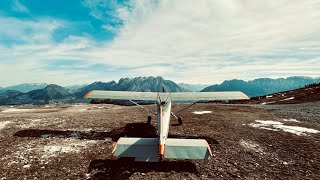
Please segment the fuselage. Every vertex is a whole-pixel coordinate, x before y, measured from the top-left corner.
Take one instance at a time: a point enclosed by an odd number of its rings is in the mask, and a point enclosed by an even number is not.
[[[158,129],[159,147],[159,156],[162,156],[162,158],[164,154],[164,150],[165,142],[167,138],[169,130],[170,119],[171,113],[171,98],[169,99],[166,100],[168,101],[158,103],[157,110],[157,115]]]

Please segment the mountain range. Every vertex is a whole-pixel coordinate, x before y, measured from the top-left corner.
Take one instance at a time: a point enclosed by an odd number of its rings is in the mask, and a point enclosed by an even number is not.
[[[267,78],[263,78],[255,79],[250,81],[236,80],[238,79],[224,81],[223,83],[210,86],[203,89],[202,92],[227,91],[241,91],[248,95],[250,97],[260,96],[268,94],[295,89],[305,87],[303,86],[308,85],[314,83],[318,83],[320,82],[320,78],[300,77],[295,76],[293,77],[273,79]]]
[[[19,91],[13,90],[8,90],[1,94],[0,95],[0,105],[10,105],[29,104],[46,104],[54,102],[63,102],[68,103],[79,102],[79,100],[74,95],[70,93],[64,88],[60,86],[52,84],[49,85],[42,89],[33,90],[26,93],[23,93]]]
[[[0,105],[23,104],[43,104],[55,102],[71,103],[76,102],[89,102],[82,99],[85,94],[92,90],[128,91],[155,92],[162,92],[162,87],[169,92],[182,92],[197,91],[206,85],[179,84],[179,85],[172,81],[163,79],[162,77],[137,77],[135,78],[122,78],[117,82],[113,81],[107,82],[96,82],[88,84],[64,87],[52,84],[48,85],[44,83],[32,83],[13,86],[0,89]],[[217,84],[206,87],[201,90],[202,92],[221,91],[241,91],[251,97],[258,96],[300,88],[306,85],[320,82],[320,78],[300,77],[290,77],[286,78],[281,78],[277,79],[263,78],[257,79],[250,81],[236,80],[238,79],[231,80],[227,80],[220,84]]]
[[[173,92],[188,92],[189,90],[183,88],[178,85],[172,81],[168,80],[165,80],[161,77],[137,77],[135,78],[121,78],[117,84],[115,81],[105,82],[95,82],[93,83],[78,89],[79,90],[74,91],[74,93],[77,97],[81,98],[82,97],[88,92],[92,90],[100,90],[121,91],[130,91],[151,92],[161,92],[163,86],[166,91]]]
[[[120,79],[118,83],[114,81],[106,82],[95,82],[84,86],[80,85],[78,89],[77,88],[63,87],[57,85],[51,84],[42,89],[33,90],[26,93],[21,92],[16,90],[7,90],[0,94],[0,105],[4,105],[31,104],[43,104],[55,102],[62,102],[67,103],[78,102],[82,102],[87,101],[82,98],[86,93],[92,90],[99,90],[122,91],[130,91],[153,92],[158,92],[162,91],[162,86],[166,91],[173,92],[185,92],[189,91],[179,86],[174,82],[169,80],[165,80],[161,77],[139,77],[135,78],[124,78]]]
[[[8,90],[15,90],[19,91],[23,93],[26,93],[30,91],[38,89],[42,89],[46,87],[47,86],[49,85],[45,83],[23,83],[25,84],[21,84],[7,87],[3,88],[0,88],[0,93],[4,92]]]

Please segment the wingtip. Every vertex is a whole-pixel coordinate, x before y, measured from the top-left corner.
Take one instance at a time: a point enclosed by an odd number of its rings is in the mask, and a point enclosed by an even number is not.
[[[121,138],[119,138],[113,148],[112,153],[113,155],[116,150],[118,143]]]
[[[92,94],[94,90],[92,90],[90,91],[82,97],[85,99],[86,99]]]
[[[244,93],[240,91],[241,92],[243,97],[245,100],[249,100],[250,98]]]

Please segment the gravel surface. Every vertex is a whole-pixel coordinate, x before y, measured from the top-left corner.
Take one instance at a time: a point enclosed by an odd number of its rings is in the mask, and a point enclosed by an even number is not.
[[[268,110],[275,110],[276,112],[277,113],[285,118],[296,118],[305,121],[320,124],[320,101],[316,101],[318,102],[311,102],[299,104],[276,105],[257,105],[257,107],[262,108]]]
[[[97,105],[83,104],[69,105],[0,107],[0,179],[126,179],[276,179],[320,179],[320,142],[319,109],[320,102],[295,105],[233,105],[211,104],[197,104],[179,114],[183,117],[183,125],[176,126],[176,120],[172,119],[169,137],[182,138],[201,138],[207,140],[214,155],[211,160],[206,161],[198,160],[177,160],[167,159],[159,163],[151,163],[135,162],[130,159],[120,159],[112,156],[111,152],[116,141],[121,137],[156,137],[156,122],[153,116],[152,125],[146,124],[148,114],[138,107],[125,107],[113,105]],[[173,112],[177,111],[187,105],[180,104],[172,107]],[[144,107],[154,110],[154,106],[149,105]],[[299,133],[292,131],[299,129]]]

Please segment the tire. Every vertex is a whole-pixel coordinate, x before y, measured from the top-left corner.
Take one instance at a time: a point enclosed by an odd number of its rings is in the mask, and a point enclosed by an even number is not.
[[[147,124],[151,124],[152,117],[150,116],[148,116]]]
[[[181,125],[182,125],[182,117],[179,116],[178,119],[178,124]]]

